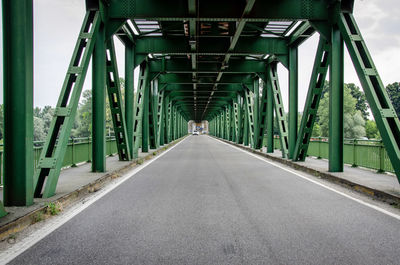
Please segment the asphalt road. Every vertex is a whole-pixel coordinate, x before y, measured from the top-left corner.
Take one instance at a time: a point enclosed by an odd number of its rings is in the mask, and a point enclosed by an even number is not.
[[[400,221],[310,182],[206,136],[191,136],[182,143],[96,202],[12,261],[13,264],[303,264],[400,264]]]

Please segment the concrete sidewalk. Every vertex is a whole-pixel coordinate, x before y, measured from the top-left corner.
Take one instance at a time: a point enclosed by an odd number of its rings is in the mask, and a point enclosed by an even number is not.
[[[368,195],[390,203],[400,205],[400,185],[395,175],[390,173],[377,173],[377,171],[360,167],[351,167],[351,165],[344,165],[344,172],[328,172],[328,160],[324,159],[318,159],[314,157],[307,157],[305,162],[294,162],[290,160],[282,158],[282,154],[280,150],[275,150],[274,153],[266,153],[266,148],[259,150],[253,150],[247,146],[237,144],[226,140],[221,140],[223,141],[244,149],[251,152],[258,154],[296,169],[309,173],[318,177],[325,178],[337,183],[351,188]]]
[[[64,207],[91,193],[96,191],[113,179],[118,177],[130,169],[146,160],[151,159],[155,153],[160,153],[184,138],[182,138],[163,146],[158,149],[150,149],[147,153],[139,152],[139,158],[132,161],[119,161],[117,155],[106,157],[106,172],[98,173],[91,172],[91,163],[84,163],[76,167],[72,167],[63,169],[60,174],[56,190],[56,194],[50,198],[45,199],[35,198],[34,204],[28,207],[5,207],[8,214],[0,219],[0,241],[6,238],[10,235],[24,229],[34,222],[35,215],[39,212],[43,212],[50,202],[59,202]],[[3,190],[1,187],[0,192],[1,199],[3,196]]]

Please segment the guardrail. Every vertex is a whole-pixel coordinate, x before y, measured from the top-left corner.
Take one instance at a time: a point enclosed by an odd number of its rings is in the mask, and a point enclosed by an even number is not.
[[[69,166],[73,167],[80,163],[85,162],[90,162],[92,158],[92,154],[91,150],[92,146],[91,137],[87,137],[85,138],[70,138],[69,141],[63,162],[63,167],[67,167]],[[116,143],[114,137],[106,137],[106,155],[112,155],[117,153],[117,148]],[[36,169],[44,143],[45,142],[39,141],[34,141],[34,169]],[[4,184],[3,183],[3,144],[0,144],[0,185]]]
[[[348,164],[354,167],[360,166],[366,168],[375,169],[379,172],[390,172],[395,173],[384,146],[382,140],[373,140],[351,139],[345,139],[344,144],[343,159],[345,164]],[[329,153],[329,138],[319,137],[317,138],[312,138],[310,142],[307,154],[309,156],[328,159]],[[275,137],[274,144],[275,149],[280,149],[280,142],[279,137]]]

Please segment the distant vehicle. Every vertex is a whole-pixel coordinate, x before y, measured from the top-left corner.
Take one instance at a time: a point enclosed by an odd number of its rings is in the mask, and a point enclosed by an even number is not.
[[[192,135],[199,135],[199,132],[197,131],[193,131]]]

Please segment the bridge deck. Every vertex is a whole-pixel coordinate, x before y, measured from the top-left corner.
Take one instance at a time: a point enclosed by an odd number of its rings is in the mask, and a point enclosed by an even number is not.
[[[94,203],[15,259],[11,264],[204,264],[395,264],[400,260],[399,248],[400,228],[399,220],[290,172],[249,155],[239,150],[206,136],[188,138]]]

